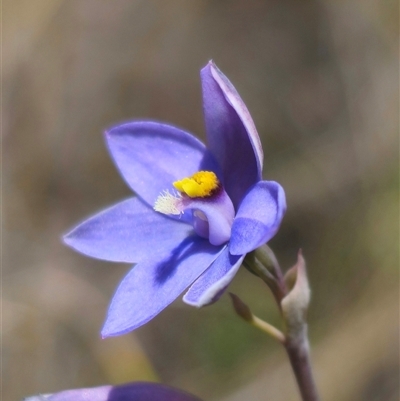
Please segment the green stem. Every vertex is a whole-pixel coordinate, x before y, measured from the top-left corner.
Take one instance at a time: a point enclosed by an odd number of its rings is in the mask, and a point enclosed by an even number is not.
[[[286,328],[285,333],[279,333],[283,336],[278,335],[287,352],[300,392],[303,401],[320,401],[317,390],[312,371],[307,329],[306,314],[310,298],[310,291],[306,271],[305,262],[301,252],[299,251],[297,263],[292,270],[295,275],[295,279],[292,287],[288,289],[285,282],[280,266],[272,250],[266,244],[262,247],[258,248],[248,260],[254,272],[265,281],[273,293],[285,323]],[[262,326],[268,325],[264,331],[276,338],[276,334],[266,322],[263,322]]]

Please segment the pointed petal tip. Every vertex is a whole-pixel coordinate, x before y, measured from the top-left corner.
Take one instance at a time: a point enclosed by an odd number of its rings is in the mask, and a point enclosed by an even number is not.
[[[102,340],[104,340],[110,337],[118,336],[119,335],[124,334],[119,331],[116,331],[111,328],[108,322],[110,322],[109,321],[108,317],[107,317],[100,332],[100,336]]]
[[[78,250],[74,245],[74,233],[76,230],[75,228],[64,234],[62,234],[61,239],[62,242],[67,246],[79,252],[79,248]]]
[[[60,238],[63,243],[67,245],[69,245],[69,242],[68,244],[70,232],[67,232],[69,233],[62,234]]]
[[[213,59],[210,59],[208,63],[208,66],[213,73],[216,73],[220,75],[221,73],[220,69],[218,67],[214,61]]]
[[[71,228],[67,231],[62,234],[61,235],[61,240],[65,243],[70,246],[70,244],[78,227],[79,227],[81,223],[79,223],[79,224],[75,226],[71,229]]]
[[[111,324],[108,324],[108,319],[107,319],[101,331],[100,335],[102,340],[112,337],[114,337],[123,335],[133,331],[137,328],[141,326],[140,325],[134,326],[131,328],[126,328],[122,329],[122,328],[118,329],[114,327],[113,328]]]
[[[207,68],[209,68],[213,66],[215,66],[215,64],[213,60],[214,59],[209,59],[209,61],[207,63],[202,69],[203,70]]]
[[[206,65],[201,69],[200,75],[207,75],[211,77],[211,78],[215,80],[215,76],[224,76],[223,74],[215,63],[213,59],[210,59]]]
[[[211,76],[213,80],[217,79],[217,81],[219,76],[222,79],[227,79],[220,69],[218,67],[214,61],[213,59],[210,59],[206,65],[201,69],[201,75],[203,74],[207,74]],[[218,81],[217,83],[220,85]]]
[[[107,331],[104,325],[100,333],[101,339],[103,340],[107,339],[107,338],[112,336],[108,331],[108,329]]]
[[[119,129],[125,125],[129,125],[131,123],[131,124],[133,123],[132,121],[130,122],[124,122],[117,124],[112,125],[106,128],[103,132],[104,137],[106,141],[107,141],[113,137],[114,136],[118,134]]]
[[[73,237],[70,235],[73,233],[69,233],[64,235],[61,237],[61,242],[66,246],[76,252],[83,254],[74,244]]]
[[[145,324],[155,316],[153,316],[150,318],[139,322],[135,322],[135,324],[131,325],[124,324],[118,323],[117,324],[109,318],[107,318],[100,333],[102,340],[111,337],[115,337],[127,334],[137,329]]]
[[[212,62],[211,60],[202,68],[201,68],[200,72],[200,76],[203,77],[203,76],[210,75],[211,73],[210,69],[212,66]]]
[[[111,127],[103,131],[103,137],[105,144],[106,147],[108,147],[108,145],[113,136],[112,132],[113,128]]]

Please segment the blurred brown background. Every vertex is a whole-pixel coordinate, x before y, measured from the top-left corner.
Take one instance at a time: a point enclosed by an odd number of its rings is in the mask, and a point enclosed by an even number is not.
[[[204,138],[199,71],[211,57],[233,82],[251,111],[266,151],[264,178],[278,180],[286,190],[289,209],[280,231],[270,244],[286,269],[294,262],[298,247],[304,248],[314,295],[309,318],[316,376],[324,401],[393,401],[398,399],[398,223],[398,3],[394,0],[371,1],[359,0],[214,0],[3,0],[3,185],[4,215],[3,234],[3,401],[18,400],[30,394],[133,380],[158,380],[190,391],[208,400],[240,401],[245,400],[295,401],[299,399],[284,352],[271,340],[236,318],[226,296],[214,306],[197,311],[178,301],[151,322],[131,335],[101,341],[98,336],[110,297],[129,266],[96,261],[77,254],[62,245],[60,235],[85,216],[130,195],[107,154],[102,137],[103,128],[122,120],[145,118],[170,122]],[[244,270],[237,276],[232,287],[262,318],[280,325],[273,300],[265,287]]]

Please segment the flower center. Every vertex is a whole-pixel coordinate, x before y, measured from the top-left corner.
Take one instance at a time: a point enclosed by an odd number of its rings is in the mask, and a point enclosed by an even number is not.
[[[173,186],[180,192],[185,194],[191,198],[195,198],[199,197],[202,198],[210,196],[219,186],[220,184],[218,179],[214,172],[208,171],[200,171],[193,174],[191,177],[187,177],[177,181],[173,182]]]
[[[212,245],[220,246],[229,240],[235,212],[234,207],[231,200],[216,176],[215,173],[208,171],[199,171],[191,176],[174,182],[172,184],[177,191],[171,192],[166,190],[161,193],[156,200],[154,206],[154,210],[160,213],[170,215],[181,215],[187,210],[191,210],[192,214],[189,218],[193,226],[194,230],[200,237],[207,238]]]

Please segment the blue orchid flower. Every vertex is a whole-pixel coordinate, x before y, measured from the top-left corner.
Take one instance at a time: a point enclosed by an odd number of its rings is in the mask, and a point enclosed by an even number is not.
[[[189,287],[182,300],[188,304],[201,307],[216,301],[228,286],[241,265],[245,255],[269,241],[277,232],[286,209],[285,192],[276,181],[262,181],[263,153],[259,137],[250,114],[236,90],[211,60],[201,72],[205,121],[207,134],[207,147],[191,134],[169,125],[153,122],[132,122],[116,126],[106,132],[106,139],[110,153],[123,178],[137,196],[123,201],[84,221],[63,238],[65,243],[83,254],[108,261],[136,263],[120,284],[112,300],[102,332],[103,337],[124,334],[137,328],[152,319]]]
[[[28,397],[23,401],[125,401],[129,400],[142,401],[201,401],[200,399],[188,393],[161,384],[141,382],[136,382],[115,386],[108,385],[99,387],[68,390],[53,394]]]

